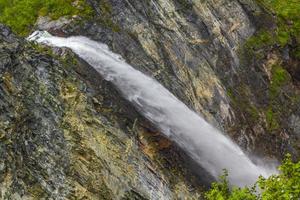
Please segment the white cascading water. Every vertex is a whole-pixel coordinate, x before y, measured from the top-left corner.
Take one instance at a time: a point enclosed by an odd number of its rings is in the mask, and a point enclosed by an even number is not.
[[[227,169],[229,173],[228,179],[231,184],[239,186],[252,185],[260,175],[267,177],[277,171],[267,167],[255,165],[237,145],[215,128],[208,123],[200,116],[190,109],[159,83],[155,80],[135,69],[124,61],[121,56],[110,51],[108,46],[81,36],[71,37],[67,38],[55,37],[44,31],[37,31],[27,38],[28,40],[56,47],[65,47],[69,48],[93,67],[107,80],[112,82],[121,92],[139,111],[143,115],[160,129],[166,137],[174,141],[183,149],[190,154],[189,155],[217,179],[224,169]]]

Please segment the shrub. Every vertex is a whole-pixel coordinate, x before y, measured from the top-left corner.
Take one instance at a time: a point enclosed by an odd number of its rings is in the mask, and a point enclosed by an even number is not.
[[[279,168],[280,173],[277,175],[273,175],[267,178],[260,177],[256,184],[251,188],[246,187],[244,188],[233,187],[230,189],[227,179],[228,173],[225,171],[224,175],[220,177],[220,182],[213,183],[211,188],[205,195],[206,200],[299,200],[300,196],[300,161],[296,162],[292,162],[290,155],[287,155],[282,164]],[[258,188],[258,190],[255,189]]]

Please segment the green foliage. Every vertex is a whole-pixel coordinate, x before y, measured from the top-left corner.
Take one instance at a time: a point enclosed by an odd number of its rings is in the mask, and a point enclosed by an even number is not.
[[[275,47],[280,50],[288,44],[293,43],[293,47],[290,55],[295,58],[300,58],[300,25],[299,27],[300,19],[300,0],[255,0],[267,10],[271,11],[269,15],[275,16],[277,28],[270,30],[262,28],[253,36],[246,41],[245,46],[245,56],[252,58],[255,62],[259,62],[266,58],[267,53]],[[266,118],[266,129],[271,132],[279,130],[281,123],[284,118],[287,111],[286,108],[290,108],[293,103],[290,95],[286,95],[290,99],[284,103],[277,97],[284,96],[281,94],[288,94],[285,90],[286,86],[291,83],[291,75],[281,66],[276,64],[272,67],[271,74],[271,78],[268,91],[269,97],[269,105],[263,108]],[[268,24],[267,20],[273,20],[268,18],[267,18],[261,20],[266,20],[266,24]],[[251,107],[248,107],[247,111],[251,111]],[[254,116],[255,112],[249,112]]]
[[[227,96],[230,97],[232,105],[243,112],[248,120],[248,123],[257,123],[258,119],[259,121],[260,114],[259,116],[259,111],[255,105],[251,102],[251,94],[252,96],[250,89],[247,85],[242,84],[234,90],[230,88],[227,89]]]
[[[256,50],[261,48],[265,46],[271,45],[275,42],[274,41],[271,34],[268,31],[262,30],[254,36],[250,38],[249,39],[245,44],[246,48]]]
[[[272,11],[276,16],[277,30],[263,30],[259,31],[256,35],[252,37],[247,41],[246,46],[247,48],[252,50],[275,44],[277,44],[283,47],[291,42],[292,38],[296,38],[296,39],[300,40],[300,14],[299,16],[300,10],[300,0],[257,0],[258,3],[267,9]]]
[[[62,16],[82,15],[86,16],[90,15],[92,11],[90,7],[86,5],[84,0],[76,1],[76,6],[74,0],[21,0],[0,0],[0,22],[5,24],[9,26],[17,33],[21,35],[27,35],[30,31],[39,16],[49,16],[53,19],[57,19]]]
[[[270,87],[270,92],[271,98],[276,98],[281,88],[291,80],[289,79],[291,79],[289,74],[284,68],[279,65],[274,65],[272,68],[272,75]]]
[[[100,20],[101,24],[107,28],[111,29],[114,32],[119,32],[121,30],[119,26],[112,21],[112,7],[109,1],[107,0],[103,0],[102,2],[101,0],[100,6],[101,16],[102,16]]]
[[[274,131],[279,129],[280,127],[280,123],[278,120],[282,118],[281,114],[285,112],[285,106],[279,103],[278,101],[278,97],[283,90],[286,85],[290,83],[291,78],[289,73],[282,67],[279,65],[276,65],[272,66],[272,76],[270,81],[269,92],[269,99],[270,103],[265,112],[267,127],[266,127],[268,131]]]
[[[293,56],[300,60],[300,46],[298,46],[294,51],[293,53],[292,51]]]
[[[229,197],[231,192],[229,188],[229,184],[227,179],[228,173],[225,169],[224,172],[225,173],[221,176],[220,177],[220,181],[218,182],[212,183],[212,186],[210,191],[205,194],[205,197],[209,200],[215,200],[213,199],[220,200],[225,200]]]
[[[226,171],[218,183],[213,183],[211,188],[205,195],[206,200],[299,200],[300,194],[300,160],[296,163],[292,162],[290,154],[287,156],[283,163],[279,168],[280,174],[276,175],[273,175],[268,178],[264,178],[260,177],[256,184],[251,188],[246,187],[244,188],[240,188],[234,187],[230,189],[227,179],[228,175]]]
[[[272,108],[273,107],[269,107],[266,113],[267,128],[269,131],[278,130],[276,129],[280,128],[278,121],[278,119]]]
[[[300,5],[300,0],[264,0],[266,5],[273,10],[276,14],[278,18],[278,23],[280,27],[278,31],[279,35],[282,32],[286,31],[286,33],[299,37],[300,31],[300,17],[299,12],[300,14],[300,8],[299,3]]]
[[[281,173],[280,175],[274,175],[270,177],[267,179],[261,177],[258,182],[259,187],[262,189],[261,198],[261,199],[266,200],[272,200],[276,199],[281,200],[299,200],[300,196],[300,161],[297,163],[293,163],[289,154],[287,157],[279,168],[279,169]]]
[[[252,190],[251,190],[248,188],[243,188],[243,189],[235,187],[231,190],[230,189],[229,184],[227,179],[228,173],[225,169],[224,172],[224,173],[220,178],[220,182],[216,182],[212,184],[211,190],[209,191],[205,194],[205,198],[208,200],[237,200],[241,199],[246,200],[255,200],[255,195],[252,194]]]

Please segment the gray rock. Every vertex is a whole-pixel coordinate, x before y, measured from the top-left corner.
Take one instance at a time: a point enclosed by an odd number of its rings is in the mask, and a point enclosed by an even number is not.
[[[56,20],[52,20],[50,17],[46,16],[40,16],[37,21],[36,24],[37,28],[40,30],[57,30],[63,28],[63,26],[67,25],[68,24],[73,20],[65,17],[60,17],[60,18]]]
[[[291,115],[289,119],[290,127],[291,127],[295,134],[298,138],[299,140],[300,138],[300,117],[295,115]]]
[[[199,180],[195,178],[196,174],[183,164],[187,156],[169,141],[161,136],[155,128],[138,114],[133,107],[126,102],[110,84],[102,79],[94,70],[68,50],[54,51],[50,54],[51,49],[30,44],[21,39],[17,39],[6,27],[0,25],[0,36],[5,35],[10,39],[0,38],[0,61],[1,65],[0,78],[0,199],[126,199],[130,198],[147,199],[177,199],[179,195],[195,199],[199,197],[201,193]]]

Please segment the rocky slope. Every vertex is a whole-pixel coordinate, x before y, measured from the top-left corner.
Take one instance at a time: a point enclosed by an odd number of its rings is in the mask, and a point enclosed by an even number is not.
[[[124,100],[111,84],[105,81],[86,64],[67,49],[50,49],[29,43],[11,33],[7,27],[0,25],[0,181],[0,199],[196,199],[201,198],[202,187],[212,180],[208,175],[189,159],[187,155],[165,138],[148,122],[139,115],[129,103]],[[35,28],[47,30],[54,34],[62,36],[83,35],[108,44],[113,51],[119,53],[134,67],[155,78],[191,108],[204,116],[208,121],[227,133],[246,151],[260,156],[281,158],[287,152],[292,153],[296,159],[299,155],[300,121],[299,71],[299,60],[290,55],[294,47],[289,45],[283,51],[272,48],[261,50],[253,55],[252,49],[243,48],[243,43],[262,27],[277,27],[272,15],[254,1],[248,0],[209,0],[205,1],[179,0],[160,0],[156,1],[142,0],[88,0],[87,2],[93,9],[93,18],[81,18],[76,16],[71,19],[62,18],[53,21],[47,17],[40,17],[37,21]]]
[[[110,84],[103,80],[87,65],[78,59],[70,51],[57,49],[53,52],[28,43],[12,34],[7,28],[1,25],[0,29],[1,61],[0,103],[1,107],[0,124],[1,136],[0,191],[0,199],[138,199],[171,199],[184,197],[197,198],[200,194],[199,181],[195,180],[196,175],[187,171],[185,166],[181,164],[186,156],[155,130],[151,125],[141,118],[135,110],[123,100]]]
[[[138,69],[154,77],[194,110],[203,115],[211,123],[230,134],[245,150],[261,156],[269,155],[281,158],[286,152],[290,152],[295,156],[299,155],[299,105],[299,92],[297,81],[292,77],[297,77],[297,71],[290,75],[284,68],[282,73],[287,73],[284,81],[276,80],[276,73],[282,69],[274,70],[274,65],[293,66],[299,66],[299,62],[288,55],[287,51],[279,51],[273,48],[265,49],[260,49],[260,58],[251,55],[249,49],[243,47],[244,42],[255,33],[263,28],[276,29],[275,20],[269,12],[254,1],[244,0],[227,1],[223,0],[195,1],[170,0],[166,1],[136,1],[132,0],[124,1],[97,1],[89,0],[89,4],[93,7],[95,14],[91,20],[84,20],[79,23],[72,22],[61,27],[53,26],[46,28],[56,35],[83,35],[108,44],[114,52],[121,54],[129,63]],[[39,29],[45,29],[38,24]]]

